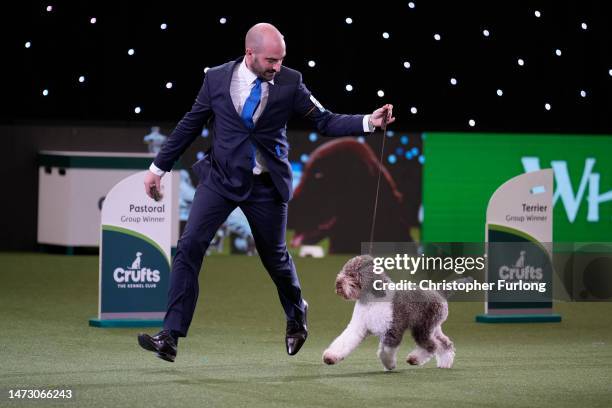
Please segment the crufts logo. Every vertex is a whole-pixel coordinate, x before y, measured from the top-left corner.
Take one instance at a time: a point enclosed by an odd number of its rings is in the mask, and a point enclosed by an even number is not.
[[[499,268],[499,278],[506,280],[541,280],[543,277],[542,268],[537,268],[526,263],[526,250],[521,250],[518,258],[513,266],[504,265]]]
[[[146,267],[141,267],[141,258],[143,254],[140,252],[136,252],[136,257],[130,266],[125,269],[121,267],[116,268],[113,273],[114,280],[118,283],[156,283],[160,281],[160,272],[157,270],[152,270]]]

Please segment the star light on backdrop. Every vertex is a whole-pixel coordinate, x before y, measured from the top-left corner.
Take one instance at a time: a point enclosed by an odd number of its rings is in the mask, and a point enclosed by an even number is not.
[[[229,14],[226,10],[218,14],[201,5],[179,6],[129,3],[119,8],[116,4],[54,4],[24,5],[15,18],[11,17],[15,55],[6,55],[18,67],[8,90],[11,107],[0,114],[3,121],[18,119],[178,121],[189,108],[208,69],[243,54],[243,35],[253,23],[266,20],[278,26],[287,41],[286,65],[304,72],[304,81],[326,108],[336,112],[368,112],[382,103],[394,103],[398,128],[414,130],[576,131],[612,133],[612,32],[612,18],[605,11],[605,2],[570,1],[571,7],[551,0],[530,7],[531,2],[474,2],[458,4],[432,0],[403,2],[381,2],[380,11],[352,9],[350,15],[305,9],[295,16]]]

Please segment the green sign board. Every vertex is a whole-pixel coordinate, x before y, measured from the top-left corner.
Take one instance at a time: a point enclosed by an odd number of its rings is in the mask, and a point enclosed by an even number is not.
[[[554,171],[553,220],[553,240],[557,242],[612,242],[612,135],[591,136],[571,135],[457,133],[424,133],[424,152],[426,159],[423,178],[423,206],[424,210],[423,237],[426,242],[483,242],[485,238],[485,218],[488,201],[497,188],[506,181],[520,174],[551,167]]]

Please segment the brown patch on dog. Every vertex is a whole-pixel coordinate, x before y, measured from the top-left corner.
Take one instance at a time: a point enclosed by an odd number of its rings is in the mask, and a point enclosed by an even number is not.
[[[419,325],[412,328],[412,335],[417,345],[418,345],[430,353],[434,353],[436,349],[436,344],[433,338],[432,334],[433,328],[429,325],[425,324],[423,325]]]
[[[441,332],[441,328],[439,332],[434,335],[436,339],[443,350],[453,350],[454,352],[454,345],[451,339]]]

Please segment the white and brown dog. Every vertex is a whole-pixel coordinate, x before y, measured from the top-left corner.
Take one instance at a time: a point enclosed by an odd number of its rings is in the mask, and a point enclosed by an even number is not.
[[[346,299],[356,301],[351,320],[346,328],[323,353],[323,361],[327,364],[335,364],[346,358],[370,333],[380,338],[377,354],[386,370],[393,370],[396,366],[396,355],[405,331],[410,330],[417,346],[407,357],[407,363],[414,365],[424,365],[435,355],[438,368],[452,368],[455,352],[453,343],[442,331],[441,326],[448,316],[448,305],[446,299],[441,292],[420,290],[392,291],[374,290],[373,283],[378,279],[388,283],[392,281],[384,274],[374,274],[373,258],[367,254],[350,259],[336,277],[336,293]]]

